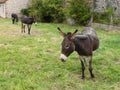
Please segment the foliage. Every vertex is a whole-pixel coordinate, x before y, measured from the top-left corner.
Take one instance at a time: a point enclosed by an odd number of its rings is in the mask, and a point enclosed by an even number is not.
[[[110,5],[107,5],[106,8],[108,8],[104,11],[106,12],[92,12],[94,11],[90,9],[94,9],[92,7],[93,4],[94,6],[95,1],[93,0],[85,1],[87,0],[75,0],[77,1],[73,0],[31,0],[31,5],[26,9],[22,9],[21,12],[25,15],[36,16],[38,20],[39,21],[46,22],[50,22],[61,23],[65,21],[68,21],[70,23],[82,25],[86,25],[91,21],[89,20],[93,20],[95,22],[99,23],[110,24],[119,25],[120,23],[120,21],[114,17],[114,14],[115,8]]]
[[[87,22],[90,18],[91,14],[90,11],[90,7],[86,0],[78,0],[74,1],[76,0],[71,0],[70,3],[70,5],[68,7],[69,12],[68,10],[69,14],[69,17],[73,18],[76,22],[78,24],[86,25],[88,22]]]
[[[114,17],[114,8],[110,7],[106,9],[105,12],[101,12],[101,13],[96,12],[92,13],[94,14],[94,22],[106,24],[111,24],[112,23],[114,25],[120,25],[120,23],[119,18]],[[111,17],[112,17],[112,18],[111,19]]]
[[[94,12],[93,14],[94,16],[94,22],[107,24],[110,22],[110,18],[109,14],[105,12],[103,13]]]
[[[47,22],[62,22],[66,20],[64,19],[71,18],[75,20],[77,24],[81,24],[83,25],[87,23],[87,19],[88,21],[90,17],[89,6],[89,4],[85,1],[87,0],[79,0],[73,1],[75,0],[70,0],[67,2],[66,2],[62,0],[31,0],[32,3],[29,9],[30,13],[30,15],[34,15],[33,14],[37,16],[38,17],[40,21]],[[68,4],[70,5],[67,5]]]
[[[120,26],[120,18],[114,18],[113,21],[113,25]]]
[[[115,16],[115,9],[116,11],[117,7],[110,4],[113,4],[111,3],[107,0],[106,1],[106,7],[105,7],[103,12],[95,13],[94,11],[94,22],[102,23],[107,24],[115,25],[119,25],[120,22],[117,20],[120,18],[116,17]],[[117,19],[116,20],[116,18],[117,18]]]
[[[61,0],[32,0],[32,4],[30,8],[30,14],[32,14],[32,13],[38,16],[39,20],[45,22],[62,22],[63,21],[65,17],[63,11],[63,1]]]
[[[22,9],[21,11],[22,15],[30,16],[29,15],[29,9]]]
[[[105,12],[109,15],[113,15],[114,13],[114,8],[112,7],[108,7]]]
[[[30,13],[29,14],[33,16],[36,16],[39,22],[40,21],[41,21],[42,14],[41,9],[42,11],[42,0],[31,0],[31,6],[30,4],[29,9]]]

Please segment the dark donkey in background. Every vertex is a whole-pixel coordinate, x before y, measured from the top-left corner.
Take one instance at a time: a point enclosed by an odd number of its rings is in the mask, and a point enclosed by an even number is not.
[[[18,15],[16,13],[12,13],[11,15],[12,21],[13,24],[18,23]]]
[[[28,29],[28,34],[30,34],[31,27],[33,23],[36,23],[36,19],[37,18],[33,17],[22,16],[21,19],[22,28],[21,32],[23,33],[24,32],[25,34],[25,25],[27,25]]]
[[[98,50],[99,44],[99,40],[97,36],[95,30],[94,32],[93,28],[89,27],[84,28],[82,32],[80,34],[76,34],[78,30],[75,30],[73,33],[69,32],[67,34],[65,33],[58,27],[58,29],[60,33],[64,38],[62,42],[62,44],[61,57],[60,57],[63,62],[66,61],[67,57],[74,51],[75,51],[79,54],[82,67],[82,79],[84,79],[84,73],[85,67],[84,63],[85,59],[84,56],[87,56],[89,60],[89,69],[91,77],[94,78],[94,74],[92,72],[93,68],[92,67],[92,60],[93,50],[94,52],[97,48]]]

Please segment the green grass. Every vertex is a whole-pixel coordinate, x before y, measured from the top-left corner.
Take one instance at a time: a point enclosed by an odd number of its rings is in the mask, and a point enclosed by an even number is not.
[[[19,25],[13,25],[9,19],[0,19],[0,90],[120,90],[120,31],[105,31],[100,29],[96,29],[97,34],[100,39],[100,46],[98,50],[94,53],[93,60],[93,66],[94,70],[93,71],[95,75],[96,78],[92,79],[90,77],[87,65],[85,72],[85,80],[81,80],[81,66],[78,55],[74,52],[68,59],[66,63],[62,63],[59,59],[60,55],[60,47],[62,39],[62,38],[59,34],[56,28],[59,26],[60,27],[66,32],[71,31],[73,32],[77,28],[80,32],[82,29],[82,27],[76,26],[69,26],[62,24],[54,24],[40,23],[37,25],[33,25],[31,32],[31,36],[26,33],[21,33],[20,29],[21,31],[20,22]]]

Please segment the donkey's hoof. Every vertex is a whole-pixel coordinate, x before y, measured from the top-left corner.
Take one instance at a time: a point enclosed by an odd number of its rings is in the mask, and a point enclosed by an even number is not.
[[[83,76],[81,78],[83,81],[85,77]]]
[[[95,78],[94,74],[90,76],[92,77],[90,78]]]

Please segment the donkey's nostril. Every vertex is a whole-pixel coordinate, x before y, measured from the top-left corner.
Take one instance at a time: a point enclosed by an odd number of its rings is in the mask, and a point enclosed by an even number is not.
[[[65,62],[67,60],[61,59],[62,62]]]

